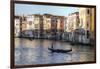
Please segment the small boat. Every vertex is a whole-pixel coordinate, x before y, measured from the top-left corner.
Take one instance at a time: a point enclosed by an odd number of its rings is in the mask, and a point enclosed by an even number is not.
[[[47,48],[52,52],[63,53],[67,53],[72,51],[72,49],[67,50],[59,49]]]
[[[71,52],[72,50],[72,48],[68,50],[58,49],[54,49],[53,44],[53,42],[51,48],[48,48],[48,50],[50,50],[52,52],[63,53]]]

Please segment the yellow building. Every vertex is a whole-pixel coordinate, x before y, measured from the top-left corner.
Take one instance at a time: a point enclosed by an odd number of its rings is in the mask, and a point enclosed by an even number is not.
[[[90,33],[91,35],[90,36],[91,42],[92,44],[95,40],[94,41],[95,37],[95,12],[94,8],[91,8],[91,17],[90,22],[91,20],[90,29]]]
[[[95,15],[95,12],[93,7],[91,10],[91,27],[90,25],[91,32],[94,32],[95,30],[95,26],[94,28],[95,24],[94,21],[95,17],[94,19]]]
[[[87,30],[91,32],[94,32],[94,8],[80,8],[79,11],[80,23],[80,27],[84,29],[85,30]]]
[[[79,11],[80,23],[80,28],[83,28],[85,30],[90,30],[90,19],[91,9],[89,8],[80,8]]]
[[[85,37],[83,37],[87,39],[91,42],[90,40],[92,39],[90,38],[95,36],[93,34],[95,29],[94,28],[94,9],[92,8],[79,8],[79,12],[80,24],[80,28],[81,28],[85,30]]]

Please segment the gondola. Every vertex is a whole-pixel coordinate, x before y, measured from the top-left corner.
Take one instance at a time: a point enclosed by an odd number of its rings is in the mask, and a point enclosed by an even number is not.
[[[53,42],[52,43],[51,48],[48,48],[48,50],[50,50],[53,54],[53,52],[60,53],[67,53],[72,51],[72,48],[68,50],[59,49],[55,49],[54,46],[55,41]]]
[[[60,49],[48,48],[48,50],[52,51],[50,52],[62,53],[67,53],[72,51],[72,49],[66,50]]]

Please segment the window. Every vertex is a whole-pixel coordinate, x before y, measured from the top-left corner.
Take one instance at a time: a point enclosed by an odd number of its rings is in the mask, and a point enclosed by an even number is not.
[[[87,38],[89,38],[89,31],[87,29]]]
[[[17,23],[16,25],[18,26],[20,24]]]
[[[89,8],[87,11],[87,14],[90,14]]]
[[[89,27],[89,23],[87,21],[87,29]]]
[[[32,21],[29,21],[29,25],[32,25]]]
[[[35,28],[38,28],[38,24],[35,24]]]

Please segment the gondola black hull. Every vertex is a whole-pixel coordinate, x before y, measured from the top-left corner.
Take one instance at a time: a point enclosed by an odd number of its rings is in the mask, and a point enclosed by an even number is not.
[[[72,51],[72,49],[68,50],[57,49],[49,48],[48,48],[51,52],[62,53],[67,53]]]

